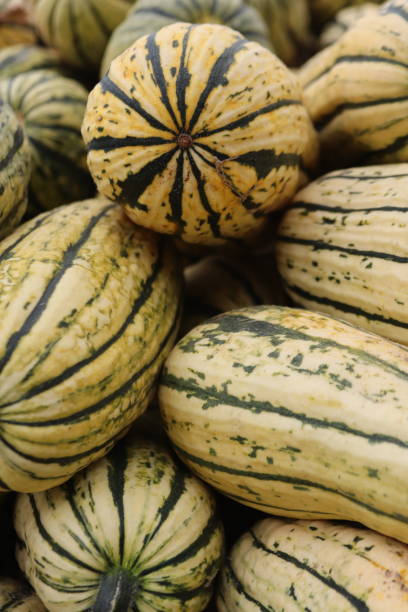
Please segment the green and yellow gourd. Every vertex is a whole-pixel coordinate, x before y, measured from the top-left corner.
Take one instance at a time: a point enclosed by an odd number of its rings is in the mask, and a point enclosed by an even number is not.
[[[44,41],[51,47],[57,49],[62,59],[68,64],[79,68],[87,72],[97,72],[107,43],[112,32],[122,21],[125,17],[134,0],[35,0],[33,11],[33,18],[38,27]]]
[[[219,244],[229,240],[238,240],[265,227],[267,213],[285,204],[295,192],[301,178],[301,166],[311,164],[317,153],[315,134],[301,99],[301,92],[295,77],[272,53],[257,43],[248,41],[232,29],[216,24],[191,25],[180,23],[163,28],[156,34],[141,38],[123,54],[113,61],[108,72],[90,94],[82,130],[88,150],[88,164],[99,191],[111,199],[123,203],[127,213],[134,222],[161,233],[175,234],[190,243]]]
[[[218,612],[231,612],[265,610],[312,610],[316,612],[383,612],[387,611],[406,612],[408,604],[408,549],[407,545],[359,526],[341,524],[331,521],[292,521],[268,518],[258,522],[235,543],[222,569],[220,583],[217,593]]]
[[[185,22],[193,24],[213,23],[227,26],[241,33],[244,37],[257,42],[268,48],[272,48],[268,36],[268,31],[262,18],[258,12],[245,4],[244,0],[195,0],[187,3],[182,0],[138,0],[132,7],[123,23],[116,28],[109,41],[101,65],[101,77],[107,71],[112,60],[118,56],[135,43],[137,39],[143,36],[153,34],[163,27],[180,22]]]
[[[190,473],[176,463],[166,448],[143,437],[132,437],[120,442],[110,454],[81,472],[63,486],[32,495],[21,495],[17,498],[15,525],[21,545],[16,552],[19,565],[50,612],[64,609],[74,612],[93,610],[100,612],[125,612],[129,610],[181,612],[198,612],[205,609],[212,592],[212,583],[222,561],[223,549],[223,531],[210,490]]]
[[[286,290],[294,302],[306,308],[328,313],[399,343],[408,344],[408,164],[389,164],[342,170],[330,173],[311,183],[297,194],[281,221],[278,231],[276,250],[278,269],[284,281]]]
[[[310,12],[308,0],[246,0],[247,3],[257,9],[263,17],[268,27],[270,39],[272,43],[273,48],[280,59],[288,66],[297,66],[303,63],[311,53],[314,47],[314,43],[313,36],[310,29]]]
[[[36,594],[25,584],[20,580],[12,578],[0,577],[0,608],[2,611],[19,612],[46,612],[46,609]]]
[[[16,44],[36,44],[39,39],[38,32],[31,22],[28,7],[28,0],[0,0],[0,49]]]
[[[53,70],[34,70],[11,78],[0,80],[0,95],[10,106],[21,120],[29,139],[32,161],[32,174],[30,184],[29,209],[31,216],[44,210],[53,208],[59,205],[90,197],[96,192],[86,164],[86,153],[80,129],[87,102],[88,92],[82,85],[74,80],[62,76]]]
[[[19,223],[27,207],[27,193],[31,170],[31,154],[25,132],[9,105],[5,104],[0,97],[0,238],[7,236]]]
[[[0,79],[13,77],[19,74],[35,70],[41,70],[48,69],[55,70],[65,76],[72,76],[72,72],[61,62],[57,52],[53,49],[36,45],[19,44],[21,45],[13,45],[0,50]]]
[[[361,18],[333,44],[315,55],[297,73],[304,92],[303,99],[318,132],[321,146],[321,158],[324,171],[354,166],[408,161],[408,101],[406,83],[408,56],[408,0],[392,0],[382,6],[376,15]]]
[[[357,20],[363,17],[376,15],[379,9],[379,5],[372,2],[365,2],[362,4],[354,5],[346,7],[337,12],[329,22],[325,26],[322,30],[319,37],[319,46],[323,48],[337,41],[349,28],[353,26]]]
[[[259,306],[231,311],[215,318],[189,332],[170,353],[162,373],[159,400],[167,432],[179,456],[201,478],[229,497],[270,514],[299,518],[345,519],[359,522],[381,533],[408,542],[408,525],[406,476],[408,467],[408,349],[325,315],[304,310],[273,306]]]
[[[118,205],[102,200],[91,200],[72,204],[41,215],[21,226],[0,245],[0,427],[0,489],[28,492],[44,490],[65,481],[73,474],[107,452],[122,433],[146,408],[155,390],[156,378],[162,363],[173,344],[178,328],[181,277],[177,257],[168,242],[131,223]]]

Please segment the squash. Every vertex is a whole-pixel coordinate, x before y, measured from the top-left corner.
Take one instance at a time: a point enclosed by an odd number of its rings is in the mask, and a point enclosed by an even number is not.
[[[203,611],[211,596],[213,580],[221,563],[223,552],[223,529],[216,513],[213,496],[207,487],[176,463],[165,447],[144,437],[132,436],[120,442],[110,454],[82,471],[64,485],[34,495],[19,495],[16,503],[15,526],[21,544],[16,552],[19,565],[50,612],[64,609],[74,612],[93,610],[100,612],[124,612],[128,610],[157,610],[173,612]]]
[[[88,150],[88,165],[99,191],[111,199],[123,203],[127,213],[134,222],[158,232],[176,235],[188,242],[212,245],[239,239],[262,229],[267,213],[285,204],[295,192],[301,178],[300,166],[311,165],[317,154],[315,134],[301,99],[301,92],[294,76],[271,52],[229,28],[215,24],[192,25],[180,23],[164,27],[156,34],[140,38],[134,45],[112,62],[108,73],[90,93],[82,131]]]
[[[46,609],[37,595],[20,580],[6,577],[0,577],[0,608],[2,611],[25,612],[46,612]]]
[[[112,60],[119,56],[139,38],[146,35],[154,34],[163,27],[179,22],[185,22],[195,24],[212,23],[225,25],[241,33],[244,37],[257,42],[270,49],[271,47],[266,26],[262,18],[257,11],[245,4],[243,0],[197,0],[186,2],[178,0],[138,0],[129,12],[125,20],[114,31],[109,41],[102,61],[100,73],[102,77],[107,71]]]
[[[310,29],[310,11],[308,0],[246,0],[247,3],[257,9],[263,17],[269,29],[269,35],[273,48],[280,59],[288,66],[297,66],[302,64],[310,55],[315,46],[314,38]]]
[[[349,525],[331,521],[294,521],[268,518],[258,522],[235,543],[222,569],[220,584],[217,594],[218,612],[233,612],[255,610],[312,610],[316,612],[351,612],[357,610],[363,612],[405,612],[408,604],[408,546],[357,525]]]
[[[33,70],[0,81],[0,96],[10,105],[21,120],[29,139],[32,161],[32,172],[30,184],[29,205],[30,216],[57,206],[92,196],[96,191],[86,165],[86,153],[80,130],[88,95],[87,90],[78,82],[60,75],[53,70]]]
[[[397,342],[408,344],[408,164],[387,164],[336,171],[323,176],[299,192],[284,215],[279,226],[276,246],[277,264],[287,292],[295,303],[311,310],[318,310],[340,318]]]
[[[366,0],[309,0],[313,22],[316,28],[324,24],[332,19],[343,9],[347,7],[357,7],[366,2]],[[384,0],[373,0],[378,4],[382,4]]]
[[[373,16],[362,17],[333,44],[315,55],[298,72],[298,77],[303,87],[303,99],[318,132],[321,146],[322,169],[325,171],[358,165],[368,165],[408,161],[408,102],[405,83],[408,58],[408,0],[390,0]]]
[[[0,489],[29,492],[47,489],[67,480],[73,474],[107,452],[126,429],[146,408],[154,392],[158,372],[175,339],[178,329],[181,277],[178,260],[170,244],[144,229],[135,227],[127,218],[121,207],[103,199],[95,199],[71,204],[40,215],[22,226],[0,244],[0,408],[1,438]]]
[[[0,0],[0,49],[17,44],[36,44],[39,39],[38,32],[31,22],[29,9],[27,0]]]
[[[42,37],[49,46],[57,49],[62,59],[68,64],[89,72],[97,72],[107,43],[111,33],[121,22],[125,17],[134,0],[35,0],[33,11],[33,18],[38,27]]]
[[[346,7],[338,11],[333,17],[325,26],[319,36],[319,44],[322,48],[336,42],[349,28],[353,26],[357,20],[363,17],[376,15],[379,9],[378,5],[373,2],[365,2],[362,4],[354,5]]]
[[[32,70],[47,69],[55,70],[65,76],[72,76],[71,72],[61,61],[56,51],[52,49],[36,45],[22,44],[9,46],[0,50],[0,79],[12,77]]]
[[[27,137],[23,128],[11,108],[0,99],[0,238],[7,236],[19,223],[27,207],[27,190],[31,172],[31,156]]]
[[[408,463],[408,349],[325,315],[304,310],[277,306],[253,306],[224,313],[193,329],[174,348],[167,359],[161,376],[159,400],[166,430],[178,455],[200,478],[235,500],[271,514],[296,518],[355,520],[379,532],[408,543],[408,526],[406,478]]]

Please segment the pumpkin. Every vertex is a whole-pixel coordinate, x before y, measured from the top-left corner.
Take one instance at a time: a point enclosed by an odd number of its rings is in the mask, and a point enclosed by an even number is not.
[[[134,5],[121,25],[116,28],[109,41],[101,65],[101,77],[107,71],[112,60],[121,54],[139,38],[146,35],[153,34],[163,27],[179,22],[186,22],[194,24],[212,23],[225,25],[241,33],[244,37],[257,42],[266,47],[271,47],[266,26],[262,18],[257,11],[245,4],[243,0],[196,0],[186,3],[181,0],[138,0]]]
[[[0,238],[7,236],[19,223],[27,207],[27,190],[31,172],[31,156],[28,141],[24,130],[11,108],[0,99]]]
[[[294,521],[268,518],[258,522],[245,532],[234,545],[223,567],[217,597],[218,612],[236,612],[246,610],[312,610],[316,612],[339,611],[383,612],[387,610],[401,612],[407,609],[408,595],[408,582],[406,569],[408,565],[408,546],[357,525],[342,524],[334,521]]]
[[[15,526],[20,542],[17,552],[17,558],[20,566],[50,612],[65,609],[74,612],[93,610],[100,612],[124,612],[128,610],[157,610],[173,612],[192,612],[204,610],[211,596],[213,580],[221,563],[223,551],[223,528],[217,516],[212,494],[201,482],[176,463],[165,447],[144,437],[132,436],[120,442],[110,454],[82,471],[68,482],[47,492],[17,496]]]
[[[167,359],[162,372],[158,396],[166,430],[178,455],[200,478],[235,500],[271,514],[296,518],[355,520],[376,531],[408,543],[408,528],[406,475],[408,467],[408,350],[402,346],[323,314],[293,308],[273,306],[253,306],[224,313],[195,328],[180,340]]]
[[[303,88],[303,99],[318,132],[321,146],[322,167],[325,171],[358,165],[368,165],[408,161],[408,101],[405,84],[408,56],[408,0],[390,0],[374,15],[361,18],[332,45],[319,52],[299,70],[298,76]]]
[[[1,438],[0,489],[29,492],[47,489],[65,481],[73,474],[107,452],[130,425],[146,408],[154,392],[159,370],[174,341],[178,329],[181,275],[175,252],[167,242],[142,228],[137,228],[128,220],[121,207],[103,199],[96,199],[71,204],[43,214],[24,224],[0,244],[0,392]]]
[[[127,213],[134,222],[158,232],[177,235],[187,242],[218,245],[230,239],[236,240],[262,229],[266,222],[267,213],[285,204],[296,191],[301,175],[300,167],[313,161],[317,152],[314,132],[301,99],[301,92],[294,76],[272,53],[257,43],[248,41],[232,29],[216,24],[191,25],[180,23],[162,28],[158,33],[141,38],[123,54],[112,62],[109,71],[90,93],[82,131],[88,150],[88,165],[99,191],[111,199],[123,203]]]
[[[10,105],[21,120],[29,139],[32,161],[32,172],[30,184],[30,201],[29,206],[30,216],[51,208],[88,197],[94,194],[95,189],[86,165],[86,153],[80,130],[88,94],[86,89],[76,81],[62,76],[53,70],[33,70],[0,81],[0,96]]]
[[[33,18],[38,27],[42,37],[48,45],[57,49],[62,59],[68,64],[86,71],[98,71],[103,53],[111,33],[115,28],[125,17],[134,0],[70,0],[35,0],[33,11]]]

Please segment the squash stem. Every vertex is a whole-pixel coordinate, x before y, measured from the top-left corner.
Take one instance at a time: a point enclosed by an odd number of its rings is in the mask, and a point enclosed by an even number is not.
[[[111,571],[103,575],[95,603],[91,609],[91,612],[128,612],[139,586],[137,577],[128,570],[123,568],[116,568]]]

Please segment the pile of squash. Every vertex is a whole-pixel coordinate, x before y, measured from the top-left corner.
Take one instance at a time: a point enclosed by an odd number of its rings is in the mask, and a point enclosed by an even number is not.
[[[4,537],[0,561],[0,610],[91,612],[251,612],[257,610],[399,612],[408,611],[408,135],[408,0],[373,2],[343,0],[0,0],[0,508]]]

